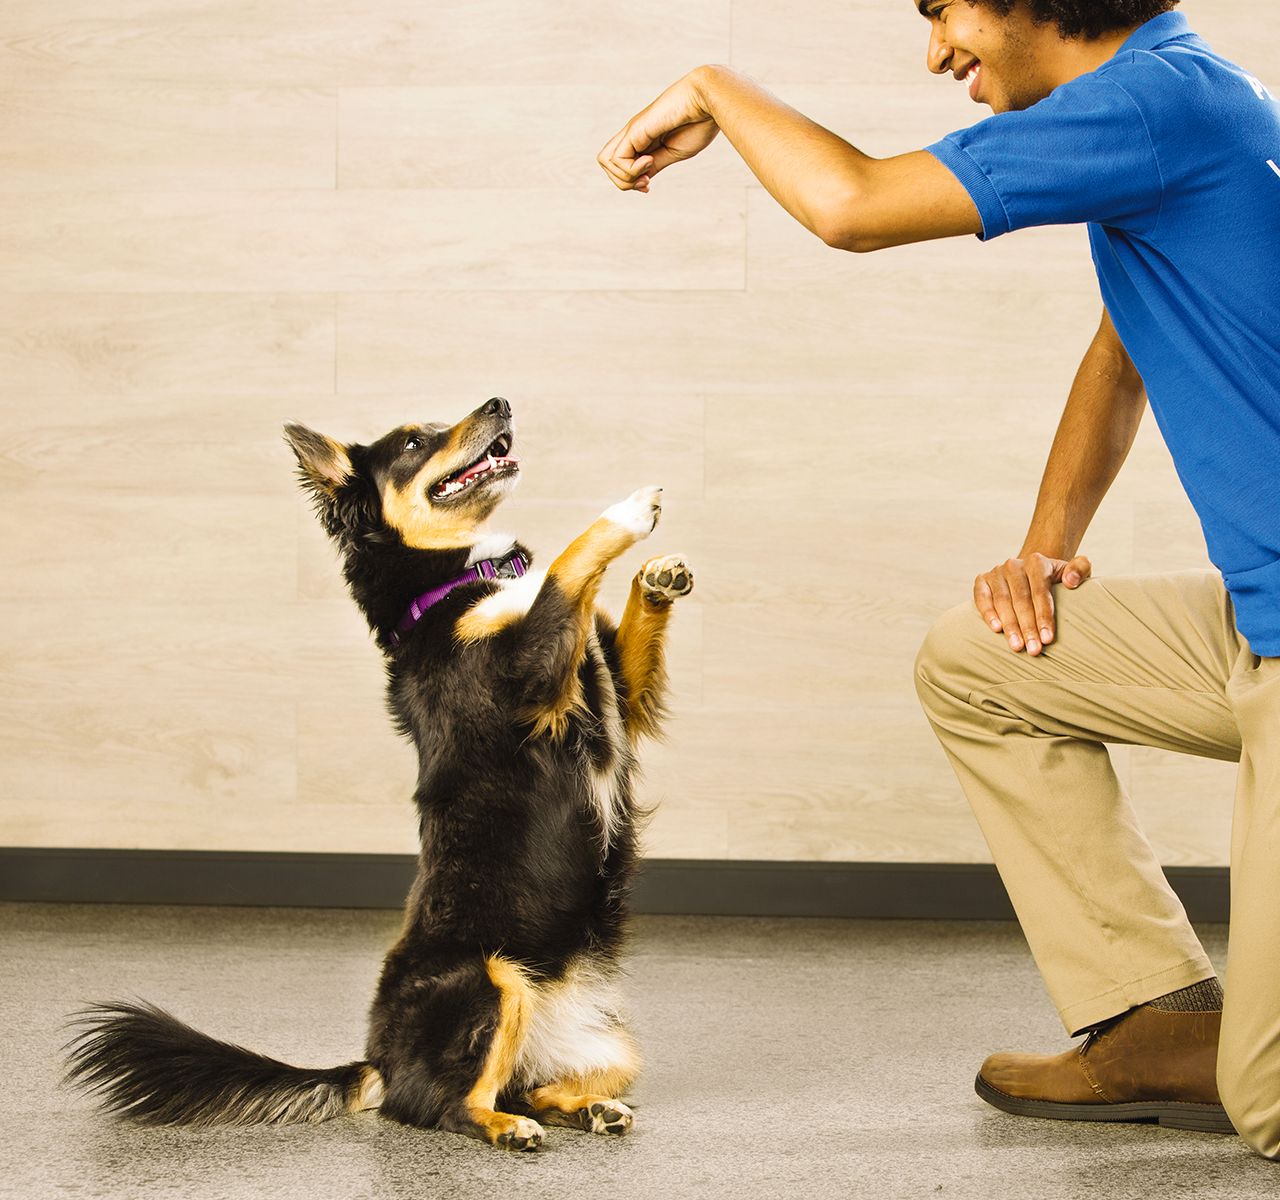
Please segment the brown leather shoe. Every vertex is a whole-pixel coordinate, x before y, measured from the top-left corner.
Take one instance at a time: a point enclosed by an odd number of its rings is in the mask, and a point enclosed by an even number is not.
[[[1226,1133],[1235,1132],[1218,1096],[1215,1074],[1221,1012],[1169,1012],[1141,1005],[1091,1031],[1081,1044],[1059,1055],[994,1054],[985,1061],[974,1083],[979,1096],[993,1106],[1018,1115],[1067,1120],[1102,1121],[1154,1121],[1163,1126]]]

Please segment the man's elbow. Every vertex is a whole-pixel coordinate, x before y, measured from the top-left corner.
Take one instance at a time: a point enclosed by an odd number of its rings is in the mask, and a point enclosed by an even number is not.
[[[838,225],[820,230],[819,235],[825,243],[832,248],[860,254],[885,248],[893,243],[868,231],[846,225]]]
[[[829,205],[817,219],[813,227],[816,234],[829,247],[855,253],[864,253],[884,248],[892,243],[870,226],[865,218],[859,215],[859,204],[846,199],[842,202]]]

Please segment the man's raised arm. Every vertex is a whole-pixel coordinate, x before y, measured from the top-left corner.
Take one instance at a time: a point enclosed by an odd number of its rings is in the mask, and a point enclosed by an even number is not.
[[[926,150],[883,159],[870,157],[785,104],[740,73],[726,66],[703,66],[684,76],[633,118],[601,151],[597,160],[619,189],[646,192],[653,177],[670,165],[698,154],[721,130],[766,189],[794,217],[830,246],[853,251],[867,251],[906,243],[982,232],[982,223],[973,201],[954,175]]]

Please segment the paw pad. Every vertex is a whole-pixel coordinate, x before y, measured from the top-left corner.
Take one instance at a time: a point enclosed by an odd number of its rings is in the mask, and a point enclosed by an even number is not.
[[[535,1151],[541,1146],[543,1139],[543,1130],[536,1122],[525,1118],[515,1118],[512,1128],[499,1135],[497,1139],[497,1146],[518,1151]]]
[[[693,591],[693,574],[683,558],[675,555],[654,559],[644,564],[639,574],[640,583],[648,599],[663,602],[669,602]]]
[[[627,1106],[618,1101],[594,1102],[584,1112],[584,1124],[592,1133],[616,1135],[625,1134],[633,1125],[633,1113]]]

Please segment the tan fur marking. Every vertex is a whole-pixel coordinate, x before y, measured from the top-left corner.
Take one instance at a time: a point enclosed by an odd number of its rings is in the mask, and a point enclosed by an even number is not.
[[[517,580],[504,582],[498,590],[477,601],[459,618],[454,627],[455,638],[463,644],[470,644],[495,635],[524,617],[535,602],[545,576],[542,572],[532,571]]]
[[[445,445],[436,451],[404,488],[397,488],[388,483],[382,492],[382,509],[385,522],[398,532],[407,546],[420,549],[449,549],[473,545],[478,526],[474,512],[468,513],[466,505],[454,509],[440,510],[431,505],[426,495],[427,483],[466,465],[462,460],[461,447],[475,421],[467,419],[454,426]],[[403,426],[403,432],[412,432],[413,426]]]
[[[519,967],[497,955],[486,958],[486,967],[490,980],[499,993],[499,1015],[483,1070],[463,1103],[469,1118],[485,1130],[489,1141],[496,1142],[499,1136],[512,1130],[520,1119],[513,1115],[493,1111],[497,1097],[512,1077],[525,1035],[533,997],[531,985]]]
[[[333,496],[337,491],[352,475],[352,466],[347,447],[334,439],[303,426],[290,424],[286,428],[286,435],[295,452],[300,466],[312,486],[328,496]]]
[[[367,1064],[363,1069],[361,1081],[356,1093],[348,1103],[349,1111],[355,1112],[379,1108],[384,1096],[384,1087],[383,1080],[377,1069]]]
[[[543,710],[529,714],[535,736],[548,735],[556,739],[562,738],[567,731],[571,714],[585,708],[578,671],[585,655],[587,640],[592,627],[596,597],[605,571],[610,563],[638,540],[633,532],[607,518],[599,518],[566,548],[548,567],[548,579],[554,579],[573,606],[576,640],[572,667],[568,672],[560,695]]]
[[[594,1071],[584,1075],[575,1074],[531,1090],[523,1098],[541,1122],[549,1124],[591,1129],[593,1123],[587,1115],[592,1105],[603,1105],[625,1113],[625,1128],[630,1126],[632,1115],[620,1099],[630,1088],[638,1071],[638,1059],[636,1064]],[[606,1129],[598,1126],[594,1132],[623,1132],[620,1128]]]
[[[584,1093],[578,1088],[562,1083],[557,1083],[541,1087],[528,1093],[526,1099],[528,1104],[539,1114],[549,1111],[564,1113],[575,1113],[595,1102],[608,1102],[617,1098],[612,1095]]]
[[[597,1093],[612,1098],[618,1098],[626,1094],[634,1083],[640,1068],[639,1055],[633,1049],[634,1057],[631,1062],[616,1065],[558,1081],[563,1088],[579,1089],[583,1093]]]
[[[446,549],[470,546],[475,542],[478,525],[474,514],[463,507],[453,510],[441,511],[432,507],[426,497],[424,475],[432,479],[439,469],[431,467],[439,456],[435,456],[402,490],[388,484],[382,493],[382,509],[385,522],[398,532],[407,546],[419,549]]]
[[[628,734],[633,743],[643,736],[657,736],[662,708],[662,697],[667,685],[664,648],[664,640],[672,604],[651,601],[645,598],[640,576],[633,579],[625,610],[618,628],[617,640],[620,670],[627,687],[628,705],[625,723]]]
[[[473,606],[458,619],[454,627],[454,635],[457,640],[464,643],[473,643],[495,635],[521,619],[526,613],[516,610],[505,610],[494,612],[478,611],[479,604]]]

